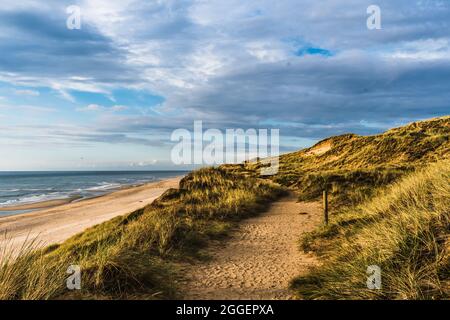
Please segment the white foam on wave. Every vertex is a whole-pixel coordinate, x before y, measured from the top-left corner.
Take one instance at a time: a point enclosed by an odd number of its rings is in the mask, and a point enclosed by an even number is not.
[[[20,188],[0,189],[0,192],[24,192],[27,194],[12,196],[8,199],[7,195],[5,201],[0,202],[0,207],[4,207],[22,205],[54,200],[65,199],[69,198],[75,195],[80,195],[84,198],[89,198],[89,197],[114,191],[124,186],[129,186],[138,185],[157,180],[154,176],[148,179],[143,179],[127,178],[123,179],[119,182],[110,182],[104,181],[100,182],[95,186],[80,187],[72,190],[66,190],[57,192],[55,187],[33,188],[34,187]]]
[[[55,192],[50,194],[32,195],[16,199],[12,199],[2,202],[0,202],[0,206],[9,206],[16,205],[29,204],[52,200],[65,199],[70,197],[67,193],[61,193]]]
[[[107,190],[120,188],[122,185],[123,184],[115,183],[102,182],[100,185],[93,187],[85,189],[85,191],[102,191]]]

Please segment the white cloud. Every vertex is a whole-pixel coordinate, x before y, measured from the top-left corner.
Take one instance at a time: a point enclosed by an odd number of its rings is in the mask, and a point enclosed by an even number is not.
[[[123,111],[128,109],[128,107],[123,105],[115,105],[111,107],[110,106],[110,110],[115,111]]]
[[[385,54],[389,57],[400,59],[408,59],[428,61],[431,60],[450,60],[450,40],[447,38],[441,38],[439,39],[431,39],[412,41],[406,42],[401,45],[400,48],[395,49],[393,53]]]
[[[14,90],[15,94],[19,95],[32,96],[38,96],[40,95],[39,91],[27,89],[22,89],[20,90]]]
[[[158,160],[154,159],[153,160],[147,161],[145,161],[133,162],[128,165],[131,167],[141,167],[152,166],[158,164]]]
[[[13,111],[20,112],[25,112],[42,113],[57,112],[57,109],[50,107],[39,106],[33,105],[26,105],[6,104],[0,104],[0,109],[8,110],[11,112],[15,112]]]
[[[247,52],[262,62],[268,62],[270,63],[282,61],[287,59],[289,55],[288,54],[289,52],[285,45],[281,45],[281,43],[271,42],[263,42],[257,41],[259,42],[252,42],[247,44]]]
[[[95,112],[99,111],[104,110],[104,107],[96,104],[89,104],[89,105],[85,107],[75,109],[78,111],[85,112]]]
[[[113,112],[119,112],[128,109],[128,107],[127,106],[119,105],[115,105],[110,107],[106,107],[101,105],[95,104],[90,104],[85,107],[75,109],[81,112],[98,112],[102,111]]]

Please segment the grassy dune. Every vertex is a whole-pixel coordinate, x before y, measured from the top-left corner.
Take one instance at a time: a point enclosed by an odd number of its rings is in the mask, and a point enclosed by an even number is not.
[[[324,266],[315,269],[307,276],[297,278],[293,283],[300,296],[309,299],[441,299],[450,297],[450,181],[450,160],[436,163],[427,168],[406,177],[382,191],[372,199],[354,208],[347,208],[328,226],[314,232],[303,239],[302,246],[304,250],[314,250],[320,254],[325,262]],[[366,286],[366,270],[369,265],[378,265],[382,272],[382,290],[368,290]]]
[[[332,208],[337,209],[343,206],[352,206],[368,199],[375,194],[376,189],[390,184],[404,175],[433,162],[450,157],[450,115],[425,121],[415,122],[405,126],[389,130],[382,134],[370,136],[360,136],[353,134],[346,134],[325,139],[310,148],[280,156],[280,162],[279,173],[271,178],[273,181],[296,190],[299,194],[299,200],[309,200],[318,199],[326,186],[330,191],[330,201]],[[232,172],[240,172],[249,176],[256,176],[261,165],[260,161],[241,165],[226,165],[226,169]]]
[[[226,235],[227,231],[236,221],[259,212],[266,208],[266,203],[275,199],[284,193],[284,189],[270,182],[247,178],[218,169],[202,169],[187,175],[180,183],[180,189],[170,189],[152,204],[142,209],[98,225],[69,239],[60,245],[54,245],[43,250],[33,251],[33,242],[23,248],[20,257],[16,259],[8,255],[0,264],[0,299],[62,299],[77,298],[86,299],[141,298],[152,299],[177,297],[176,276],[176,262],[200,258],[201,248],[207,245],[208,240]],[[82,272],[82,289],[71,292],[66,289],[66,271],[69,265],[80,265]]]
[[[449,258],[450,172],[450,116],[417,122],[373,136],[360,136],[349,134],[324,139],[310,148],[281,156],[279,173],[269,179],[296,191],[302,201],[319,200],[325,187],[330,191],[331,212],[330,216],[331,224],[308,235],[302,239],[302,250],[318,252],[324,265],[306,276],[294,280],[293,286],[301,297],[311,299],[428,299],[449,298],[450,263]],[[366,286],[366,268],[371,265],[379,265],[382,270],[383,290],[368,290]],[[241,165],[226,165],[226,170],[250,176],[255,176],[261,166],[261,162],[251,162]]]

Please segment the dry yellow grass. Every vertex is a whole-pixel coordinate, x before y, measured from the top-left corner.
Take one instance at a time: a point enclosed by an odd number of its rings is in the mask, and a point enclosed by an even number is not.
[[[303,249],[318,251],[326,261],[325,265],[312,271],[308,276],[297,278],[293,284],[301,296],[311,299],[440,299],[449,298],[449,276],[450,272],[449,245],[450,215],[450,161],[444,160],[408,176],[382,191],[379,195],[355,208],[349,208],[338,216],[334,217],[332,224],[313,233],[303,240]],[[378,265],[382,271],[382,290],[370,290],[366,288],[367,267],[371,265]]]

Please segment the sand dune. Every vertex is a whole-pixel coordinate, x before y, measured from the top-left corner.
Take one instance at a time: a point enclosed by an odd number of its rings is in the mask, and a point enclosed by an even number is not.
[[[4,251],[6,246],[9,250],[17,250],[27,241],[35,240],[37,246],[45,246],[50,244],[59,243],[87,228],[111,219],[117,216],[123,215],[143,207],[153,201],[169,188],[176,188],[181,178],[177,177],[136,187],[125,189],[100,197],[62,205],[48,209],[38,211],[31,213],[2,217],[0,219],[0,252]]]

